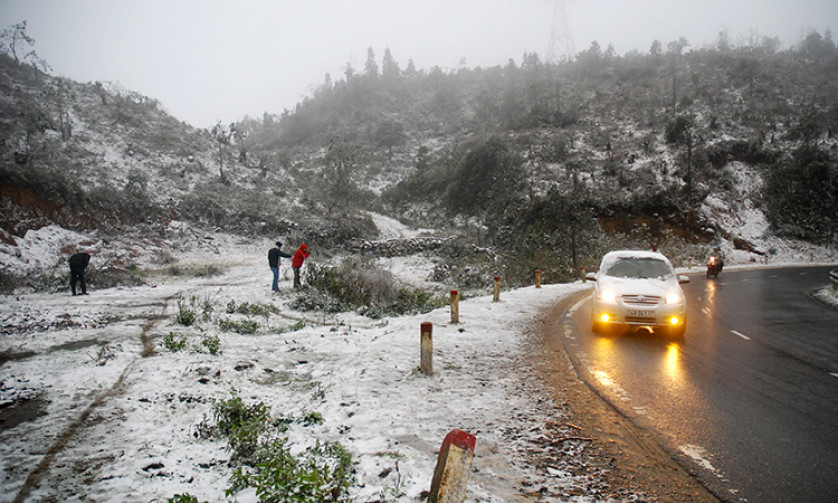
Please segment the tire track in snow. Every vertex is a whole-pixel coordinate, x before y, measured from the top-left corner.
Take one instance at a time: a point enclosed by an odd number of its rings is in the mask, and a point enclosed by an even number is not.
[[[110,388],[102,393],[87,406],[77,419],[70,424],[50,447],[38,465],[29,475],[13,501],[15,503],[23,503],[30,495],[33,489],[39,486],[42,478],[48,471],[55,458],[66,448],[70,440],[77,436],[82,429],[86,426],[86,422],[93,412],[104,404],[106,400],[118,394],[126,379],[133,371],[137,363],[143,359],[152,355],[154,350],[154,338],[149,334],[157,324],[168,317],[168,306],[173,299],[181,295],[181,291],[164,299],[162,303],[162,313],[147,318],[147,323],[141,325],[141,333],[140,338],[143,348],[141,354],[125,367],[118,378]]]

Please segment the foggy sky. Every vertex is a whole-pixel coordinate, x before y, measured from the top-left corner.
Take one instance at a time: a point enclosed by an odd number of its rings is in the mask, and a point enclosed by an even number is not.
[[[0,0],[0,29],[26,19],[37,53],[51,65],[54,74],[82,82],[111,81],[160,101],[163,107],[177,118],[198,127],[210,127],[218,121],[226,123],[292,108],[330,75],[333,81],[343,78],[347,63],[360,73],[372,46],[379,65],[387,47],[403,70],[411,57],[417,69],[493,66],[521,61],[524,52],[536,52],[545,61],[550,51],[555,0]],[[572,47],[575,54],[597,41],[604,51],[610,43],[620,55],[632,50],[647,52],[654,39],[666,44],[683,36],[694,48],[715,44],[723,31],[736,46],[751,36],[779,38],[784,48],[798,44],[813,29],[823,34],[838,25],[838,0],[565,0],[567,17],[558,24],[562,43],[553,47],[559,56]]]

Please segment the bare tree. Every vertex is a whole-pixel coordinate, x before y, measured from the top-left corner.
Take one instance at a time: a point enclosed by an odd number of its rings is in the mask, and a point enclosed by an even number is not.
[[[219,120],[210,132],[213,138],[216,142],[218,146],[219,174],[222,181],[226,179],[223,169],[225,149],[230,143],[231,133],[229,129],[222,125]]]
[[[39,57],[34,48],[35,40],[26,33],[27,24],[27,20],[10,26],[4,29],[0,35],[0,49],[11,56],[16,63],[24,62],[46,73],[51,69],[46,61]],[[18,55],[22,52],[22,56]]]

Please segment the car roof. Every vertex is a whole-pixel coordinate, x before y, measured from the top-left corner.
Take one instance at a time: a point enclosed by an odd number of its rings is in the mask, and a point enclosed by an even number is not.
[[[606,253],[603,258],[608,257],[617,257],[621,258],[625,257],[644,258],[657,258],[667,260],[663,254],[659,252],[644,250],[617,250]]]
[[[606,253],[602,259],[601,265],[609,263],[621,258],[632,258],[653,259],[662,260],[671,266],[670,262],[665,255],[659,252],[644,250],[630,250],[617,250]]]

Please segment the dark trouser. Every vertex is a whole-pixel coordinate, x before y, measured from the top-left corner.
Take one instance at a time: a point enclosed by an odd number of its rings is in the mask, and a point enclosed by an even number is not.
[[[72,295],[76,295],[76,285],[79,281],[82,295],[86,295],[86,284],[85,279],[84,268],[71,268],[71,285]]]
[[[294,274],[294,287],[298,287],[301,286],[300,277],[300,267],[292,267]]]

